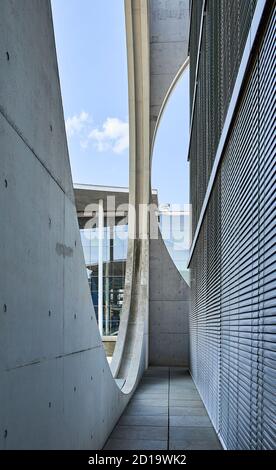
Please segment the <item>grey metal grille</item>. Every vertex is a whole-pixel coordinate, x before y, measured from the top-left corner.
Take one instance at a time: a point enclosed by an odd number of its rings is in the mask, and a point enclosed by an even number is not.
[[[256,0],[207,0],[205,8],[199,66],[197,81],[197,88],[191,134],[191,139],[189,157],[191,165],[191,187],[197,190],[191,192],[192,216],[193,223],[192,232],[194,236],[205,194],[219,140],[231,97],[248,33],[256,5]],[[199,36],[199,28],[203,1],[194,1],[192,5],[190,46],[190,62],[191,104],[195,86],[196,64]]]
[[[200,26],[203,1],[204,0],[193,0],[191,3],[191,23],[192,27],[190,31],[190,81],[191,85],[190,90],[190,106],[192,106],[194,89],[195,81],[195,76],[197,56],[197,45],[199,40]]]
[[[276,17],[275,8],[269,18],[248,77],[247,84],[230,134],[191,262],[192,308],[190,318],[190,336],[191,372],[217,430],[228,449],[276,449],[276,391],[276,223],[275,91],[275,53]],[[220,102],[205,132],[202,127],[207,115],[203,119],[198,109],[195,118],[194,130],[196,143],[192,144],[191,153],[192,200],[200,206],[205,193],[199,186],[207,179],[219,135],[212,128],[215,122],[224,122],[235,74],[239,64],[235,54],[239,57],[239,48],[232,54],[230,40],[227,35],[227,24],[229,35],[236,34],[239,38],[240,49],[245,41],[247,26],[237,27],[238,18],[247,18],[249,14],[244,9],[244,1],[221,2],[220,23],[223,27],[223,50],[228,51],[224,59],[220,58],[214,70],[222,69],[221,84],[218,88]],[[198,99],[204,114],[207,101],[217,100],[215,89],[210,86],[198,90]],[[208,158],[203,149],[210,148]],[[210,78],[210,68],[204,71]]]

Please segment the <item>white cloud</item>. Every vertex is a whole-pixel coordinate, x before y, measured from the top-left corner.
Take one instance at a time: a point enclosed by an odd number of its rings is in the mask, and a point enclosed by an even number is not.
[[[85,150],[86,149],[88,148],[89,141],[86,139],[82,140],[80,142],[80,147]]]
[[[69,139],[75,135],[80,134],[82,133],[89,122],[91,123],[91,118],[90,118],[88,113],[84,111],[82,111],[79,115],[75,115],[71,117],[68,117],[65,122],[67,135]]]
[[[90,133],[88,137],[90,139],[94,142],[96,148],[99,152],[103,152],[109,150],[117,154],[121,153],[128,149],[129,145],[129,127],[128,122],[123,121],[117,118],[110,118],[109,116],[103,124],[102,129],[94,128]]]
[[[104,122],[101,128],[92,126],[93,121],[88,112],[83,111],[78,114],[67,118],[65,122],[68,140],[74,137],[78,137],[80,147],[84,150],[86,150],[91,142],[93,143],[98,152],[110,151],[116,154],[120,154],[129,148],[129,127],[128,122],[120,120],[119,118],[112,118],[108,117]]]

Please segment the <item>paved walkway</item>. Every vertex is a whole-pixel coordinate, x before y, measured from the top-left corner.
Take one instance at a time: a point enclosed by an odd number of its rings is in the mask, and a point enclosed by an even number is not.
[[[128,406],[114,429],[107,442],[104,449],[109,450],[198,450],[205,450],[222,449],[219,441],[203,404],[191,377],[186,370],[179,368],[149,368],[143,377],[138,388]]]

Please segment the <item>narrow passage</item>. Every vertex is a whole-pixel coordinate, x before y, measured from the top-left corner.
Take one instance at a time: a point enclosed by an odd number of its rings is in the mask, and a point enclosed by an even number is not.
[[[188,371],[182,368],[150,367],[145,373],[132,399],[110,436],[104,448],[106,450],[218,450],[222,448],[199,394]]]

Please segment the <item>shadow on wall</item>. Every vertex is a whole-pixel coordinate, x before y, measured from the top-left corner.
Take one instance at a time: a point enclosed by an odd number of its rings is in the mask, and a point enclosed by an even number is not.
[[[101,448],[130,398],[121,392],[113,378],[101,342],[88,285],[76,213],[66,139],[51,12],[50,1],[27,0],[20,2],[1,0],[0,43],[7,54],[1,57],[0,92],[0,119],[1,179],[7,183],[0,185],[1,232],[0,237],[0,304],[5,306],[0,323],[0,422],[1,430],[0,447],[6,449],[50,449],[59,448],[82,449],[97,449]]]

